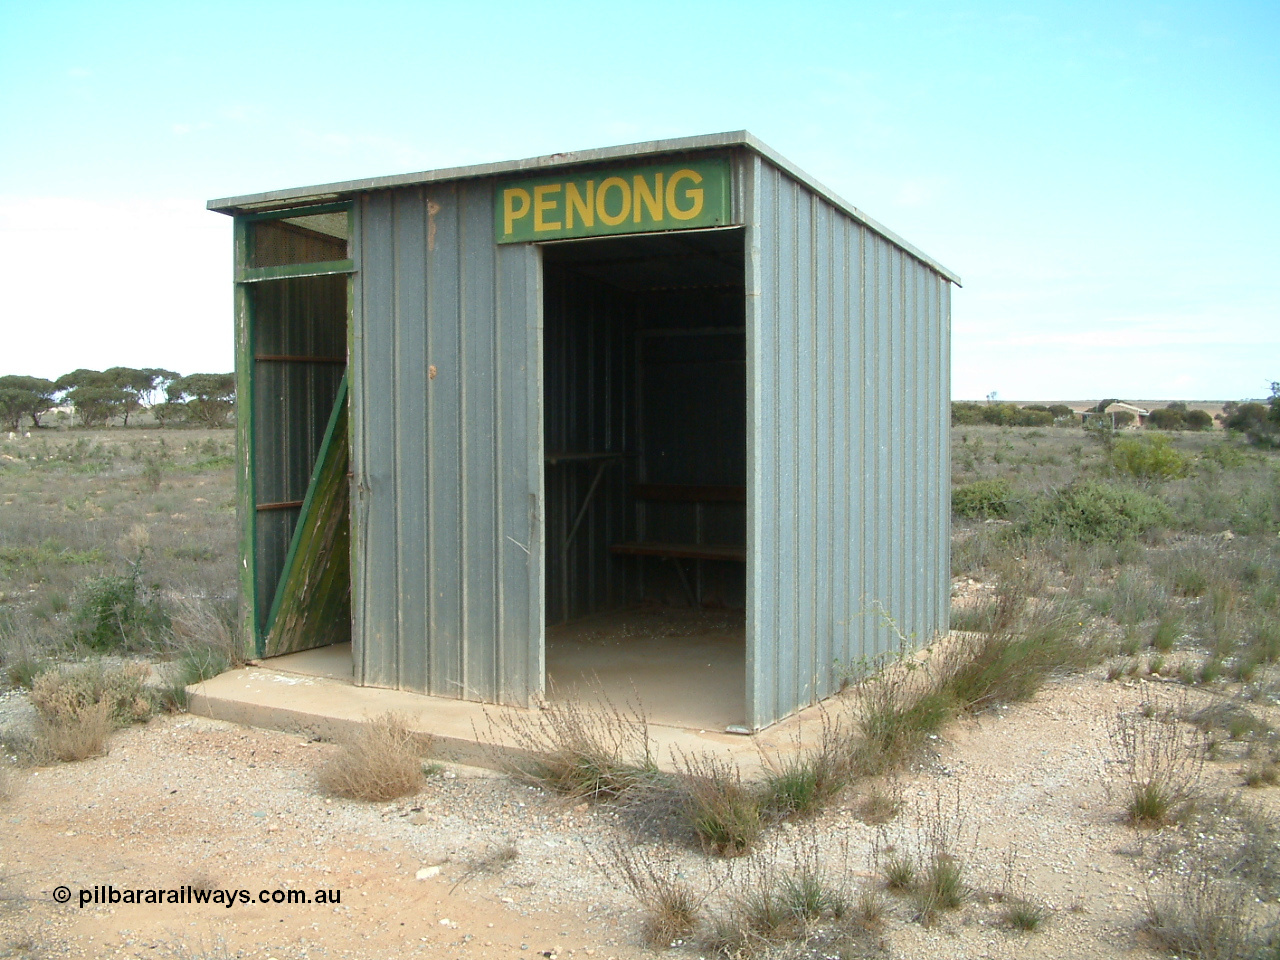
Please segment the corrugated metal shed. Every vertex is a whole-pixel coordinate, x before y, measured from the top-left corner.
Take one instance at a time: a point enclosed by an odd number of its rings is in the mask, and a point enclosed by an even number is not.
[[[547,625],[632,603],[679,595],[745,609],[746,725],[760,728],[834,691],[848,667],[897,647],[900,634],[922,643],[948,628],[948,431],[950,272],[808,177],[747,133],[732,133],[230,198],[208,206],[237,217],[238,366],[249,415],[240,417],[245,623],[268,655],[269,609],[290,546],[308,520],[286,505],[302,497],[344,368],[332,364],[335,302],[345,295],[351,454],[351,632],[356,682],[477,700],[523,704],[543,693]],[[506,242],[494,234],[520,210],[510,191],[543,175],[593,176],[601,194],[640,164],[725,164],[727,206],[716,226],[554,242]],[[330,304],[284,339],[270,325],[305,294]],[[343,239],[343,248],[265,234],[277,222]],[[650,542],[699,545],[666,565],[636,555]],[[272,349],[294,358],[294,372],[272,373],[259,346],[274,336]],[[531,188],[548,211],[559,187]],[[634,223],[640,224],[642,182],[637,173]]]

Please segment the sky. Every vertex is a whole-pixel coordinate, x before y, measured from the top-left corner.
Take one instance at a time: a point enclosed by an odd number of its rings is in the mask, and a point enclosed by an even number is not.
[[[209,198],[743,128],[961,277],[952,307],[952,394],[955,399],[1235,399],[1267,396],[1280,362],[1280,3],[963,2],[931,4],[771,2],[521,3],[85,3],[0,0],[0,253],[9,270],[0,312],[0,372],[53,377],[79,367],[159,366],[185,373],[232,368],[231,220],[204,209]]]

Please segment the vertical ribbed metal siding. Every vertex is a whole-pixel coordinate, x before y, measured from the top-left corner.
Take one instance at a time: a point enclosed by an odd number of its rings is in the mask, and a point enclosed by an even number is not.
[[[527,245],[496,247],[493,240],[493,180],[474,180],[367,194],[357,204],[354,255],[357,266],[351,359],[353,454],[353,655],[357,682],[473,700],[524,703],[543,690],[543,642],[540,297],[538,251]]]
[[[634,373],[633,318],[629,300],[617,290],[581,274],[548,264],[544,276],[544,441],[548,459],[558,455],[608,452],[621,454],[630,450]],[[610,554],[608,545],[628,539],[628,461],[560,460],[545,467],[547,621],[551,624],[624,605],[626,601],[626,565]],[[603,462],[603,474],[566,556],[564,542]]]
[[[842,669],[896,649],[899,632],[914,644],[925,644],[948,626],[947,474],[949,283],[935,271],[843,213],[762,158],[755,158],[747,186],[748,518],[748,721],[757,729],[835,691]]]

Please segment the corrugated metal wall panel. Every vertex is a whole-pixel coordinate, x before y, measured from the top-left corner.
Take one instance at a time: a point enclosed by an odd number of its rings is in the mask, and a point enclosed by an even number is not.
[[[492,233],[492,181],[472,181],[364,195],[357,208],[357,269],[352,358],[353,475],[355,484],[354,653],[358,682],[451,697],[521,703],[542,691],[541,387],[539,330],[541,314],[536,248],[524,246],[496,248]]]
[[[926,643],[947,626],[946,470],[948,288],[942,277],[898,247],[850,217],[762,158],[757,158],[745,197],[748,219],[748,545],[748,722],[760,728],[834,691],[842,673],[861,661],[894,651],[899,631],[915,643]]]

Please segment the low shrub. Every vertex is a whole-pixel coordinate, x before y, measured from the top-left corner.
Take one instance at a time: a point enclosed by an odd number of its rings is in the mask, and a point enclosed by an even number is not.
[[[1135,539],[1172,524],[1173,516],[1167,505],[1160,499],[1144,491],[1130,487],[1096,481],[1083,481],[1071,485],[1033,504],[1024,526],[1024,532],[1032,536],[1047,537],[1058,535],[1083,543],[1103,542],[1114,543]]]
[[[1057,417],[1071,414],[1070,409],[1064,407],[1066,414],[1058,413],[1059,405],[1052,407],[1036,404],[1020,407],[1013,403],[982,403],[970,401],[953,401],[951,405],[951,425],[970,425],[987,424],[999,426],[1013,426],[1032,427],[1052,425]]]
[[[144,664],[109,666],[93,662],[85,665],[51,669],[39,675],[32,683],[30,699],[37,712],[34,753],[38,761],[47,758],[70,762],[79,761],[105,753],[109,736],[117,727],[145,720],[152,714],[153,704],[144,683],[149,671]]]
[[[1186,476],[1190,461],[1173,447],[1168,437],[1160,435],[1148,435],[1139,437],[1125,437],[1114,441],[1111,452],[1112,465],[1119,473],[1145,480],[1167,480]]]
[[[418,735],[409,730],[403,718],[389,713],[360,725],[354,733],[343,740],[340,751],[318,769],[320,788],[326,793],[351,799],[371,801],[384,801],[416,793],[424,782],[423,756],[429,749],[429,742],[425,747]]]
[[[105,754],[108,740],[115,727],[111,717],[109,705],[103,701],[65,712],[52,722],[41,717],[37,722],[35,741],[35,756],[37,760],[52,759],[65,762],[78,762]]]
[[[978,480],[955,488],[952,492],[952,511],[955,516],[963,518],[978,519],[1002,518],[1008,516],[1012,505],[1013,491],[1008,481],[1002,478]]]
[[[159,598],[143,583],[140,563],[133,563],[127,575],[108,575],[89,579],[78,588],[73,598],[71,626],[74,640],[95,651],[135,651],[154,646],[169,630],[169,618]]]
[[[1271,386],[1271,397],[1267,403],[1248,402],[1235,405],[1233,410],[1228,414],[1224,424],[1227,429],[1243,433],[1250,442],[1261,447],[1280,448],[1280,382],[1273,382]]]
[[[50,669],[38,676],[31,686],[30,700],[41,718],[52,723],[98,704],[106,704],[108,718],[115,724],[122,726],[148,719],[155,708],[145,684],[150,669],[143,663],[127,663],[120,665],[106,665],[96,660],[86,664]]]

